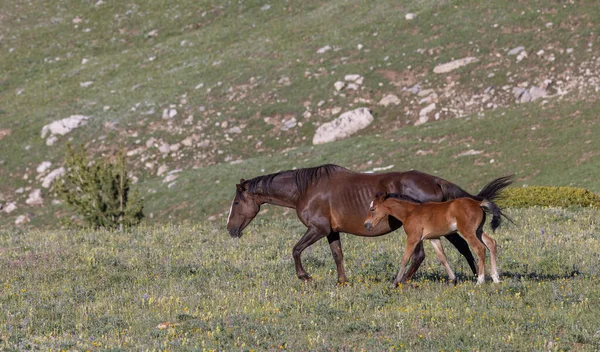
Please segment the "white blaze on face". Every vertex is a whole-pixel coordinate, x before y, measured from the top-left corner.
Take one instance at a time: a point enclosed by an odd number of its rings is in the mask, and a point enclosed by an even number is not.
[[[370,209],[373,207],[374,201],[372,201],[369,206],[369,210]]]
[[[234,199],[231,204],[228,217],[227,224],[229,224],[232,213],[232,209],[235,199]]]

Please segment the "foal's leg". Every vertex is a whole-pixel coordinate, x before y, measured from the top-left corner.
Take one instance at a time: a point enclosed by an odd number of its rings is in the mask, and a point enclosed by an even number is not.
[[[498,273],[497,268],[496,258],[497,254],[497,242],[483,231],[482,238],[483,242],[490,251],[491,273],[492,278],[494,283],[498,283],[500,282]]]
[[[485,280],[484,272],[485,272],[485,247],[483,243],[478,239],[475,233],[474,229],[466,228],[459,226],[458,231],[467,242],[475,251],[478,258],[477,277],[477,284],[482,284]]]
[[[411,280],[411,279],[423,261],[425,257],[424,247],[422,242],[419,242],[415,248],[414,252],[412,253],[411,260],[411,264],[409,268],[405,278],[401,281],[403,282]]]
[[[415,250],[415,249],[420,243],[422,247],[422,241],[420,240],[420,236],[415,236],[413,239],[407,238],[406,248],[402,257],[399,271],[395,280],[394,281],[394,286],[397,287],[399,283],[403,283],[407,280],[404,276],[406,268],[407,263],[409,259]]]
[[[297,274],[298,278],[306,281],[310,281],[312,279],[308,273],[304,269],[302,265],[301,258],[301,253],[308,247],[320,239],[326,236],[329,231],[324,231],[315,227],[309,227],[305,234],[293,248],[293,257],[295,264]]]
[[[340,239],[339,232],[331,232],[327,237],[334,260],[336,264],[338,276],[338,283],[343,284],[348,282],[345,272],[343,264],[343,256]]]
[[[456,283],[456,277],[454,273],[448,263],[447,260],[446,256],[441,243],[441,240],[437,239],[430,239],[431,243],[434,249],[436,257],[440,262],[446,271],[449,277],[450,282],[455,283]]]

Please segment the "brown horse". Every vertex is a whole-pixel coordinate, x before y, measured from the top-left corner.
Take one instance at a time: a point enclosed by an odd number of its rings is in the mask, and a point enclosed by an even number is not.
[[[360,236],[374,237],[386,234],[399,228],[403,224],[391,216],[368,232],[364,227],[362,220],[367,214],[367,206],[377,192],[390,192],[407,195],[421,201],[443,201],[460,197],[474,197],[456,185],[438,177],[417,171],[370,174],[357,173],[339,166],[329,164],[316,167],[285,171],[256,177],[250,180],[241,179],[236,186],[236,193],[232,202],[227,223],[227,230],[232,237],[241,237],[243,229],[249,224],[259,211],[262,204],[271,204],[295,209],[298,217],[308,229],[293,249],[293,255],[297,276],[304,280],[310,280],[309,274],[304,270],[301,260],[301,253],[308,247],[323,237],[327,237],[337,269],[338,282],[343,283],[348,281],[343,266],[343,256],[339,233],[344,232]],[[461,253],[467,259],[472,271],[476,272],[473,256],[465,240],[456,234],[445,236]],[[502,178],[491,186],[483,189],[478,196],[493,200],[502,189],[510,184],[510,180]],[[408,277],[412,277],[425,257],[422,244],[418,244],[414,252]]]
[[[364,226],[370,230],[377,226],[382,219],[391,215],[403,222],[404,229],[407,235],[406,247],[400,265],[400,269],[394,282],[395,286],[406,281],[405,272],[405,266],[418,244],[425,240],[436,240],[444,236],[458,232],[476,252],[478,257],[477,284],[484,283],[485,255],[485,248],[490,249],[491,275],[494,282],[498,284],[499,280],[496,264],[496,241],[483,232],[483,228],[486,218],[486,212],[492,214],[491,228],[494,232],[500,225],[503,214],[501,210],[494,202],[484,199],[460,198],[444,202],[436,202],[422,203],[410,197],[396,194],[380,194],[370,204],[369,215],[365,218]],[[445,256],[440,257],[436,248],[436,254],[442,263],[452,281],[454,281],[454,275],[447,262]]]

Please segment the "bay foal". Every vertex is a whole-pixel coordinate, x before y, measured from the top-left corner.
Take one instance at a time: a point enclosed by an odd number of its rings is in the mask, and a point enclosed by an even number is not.
[[[369,214],[364,222],[364,226],[369,230],[377,226],[380,220],[392,215],[402,222],[407,236],[406,247],[402,257],[400,269],[394,282],[395,286],[406,281],[405,272],[406,264],[417,246],[425,239],[431,240],[437,257],[445,268],[451,281],[455,281],[455,276],[448,264],[438,238],[458,232],[474,250],[478,257],[477,276],[477,284],[484,283],[485,257],[485,248],[490,249],[491,277],[495,283],[500,282],[496,264],[496,241],[483,232],[483,228],[486,218],[486,213],[490,213],[493,217],[491,223],[492,230],[495,231],[500,225],[503,214],[500,208],[493,202],[485,199],[459,198],[444,202],[433,202],[423,203],[404,195],[386,193],[377,195],[370,205]]]

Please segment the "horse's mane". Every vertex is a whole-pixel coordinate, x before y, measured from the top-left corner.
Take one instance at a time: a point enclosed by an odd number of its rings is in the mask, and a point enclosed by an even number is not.
[[[391,193],[389,193],[385,195],[384,200],[388,199],[389,198],[393,198],[421,204],[422,202],[410,196],[403,194]]]
[[[250,180],[245,181],[244,184],[247,188],[249,192],[254,193],[260,189],[262,193],[268,196],[273,194],[275,190],[274,190],[272,185],[275,178],[284,175],[293,175],[298,194],[303,194],[309,186],[324,177],[329,178],[332,172],[343,170],[347,170],[346,168],[332,164],[326,164],[324,165],[309,168],[305,168],[294,170],[288,170],[256,177]]]

